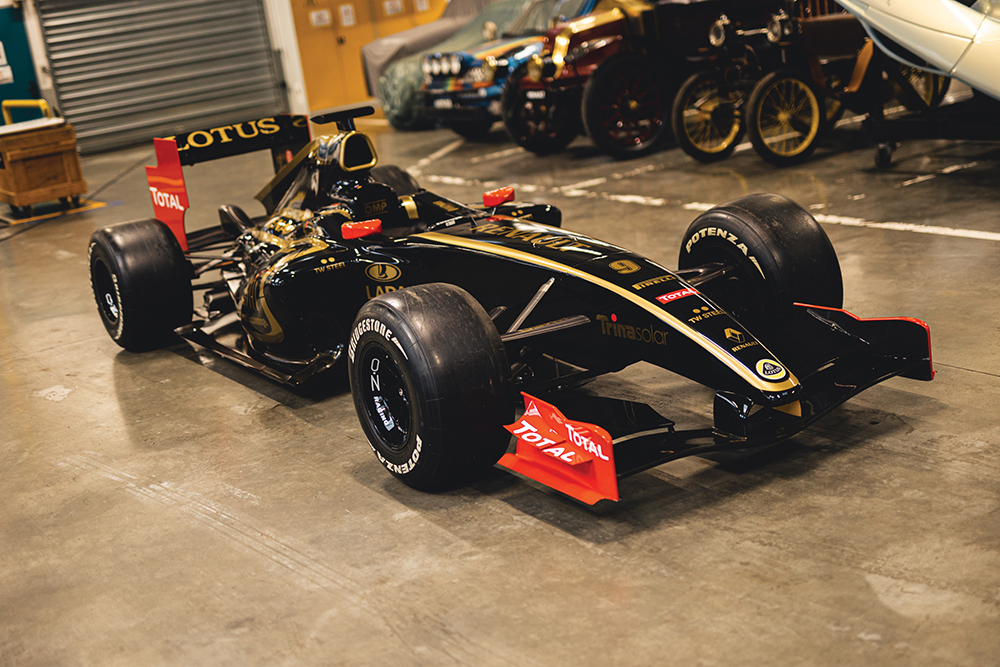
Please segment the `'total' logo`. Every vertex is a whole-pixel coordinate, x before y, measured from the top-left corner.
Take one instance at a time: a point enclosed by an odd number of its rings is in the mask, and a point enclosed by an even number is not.
[[[680,290],[658,296],[656,299],[659,303],[666,304],[678,299],[699,294],[699,292],[692,288],[685,288]]]

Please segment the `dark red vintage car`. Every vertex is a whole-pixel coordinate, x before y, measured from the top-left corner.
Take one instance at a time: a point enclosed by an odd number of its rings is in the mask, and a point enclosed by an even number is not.
[[[546,35],[543,53],[533,58],[509,78],[502,101],[503,119],[517,143],[536,153],[560,151],[584,129],[599,148],[616,157],[632,157],[655,150],[670,133],[670,109],[677,89],[690,74],[706,67],[711,50],[708,39],[710,27],[724,14],[734,21],[763,26],[782,4],[777,0],[661,0],[653,4],[642,0],[601,0],[592,14],[555,27]]]

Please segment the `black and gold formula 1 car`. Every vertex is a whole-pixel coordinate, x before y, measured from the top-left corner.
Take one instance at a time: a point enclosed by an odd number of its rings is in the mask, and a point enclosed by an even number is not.
[[[483,205],[465,205],[422,189],[404,169],[378,166],[373,143],[353,125],[359,110],[315,118],[316,123],[337,123],[338,133],[311,139],[287,161],[259,195],[267,214],[253,219],[236,207],[222,206],[218,226],[185,234],[182,221],[186,200],[179,164],[194,162],[212,133],[157,141],[159,166],[148,168],[157,217],[181,214],[180,226],[149,218],[96,230],[89,249],[92,284],[100,315],[113,340],[129,351],[164,345],[174,334],[283,383],[299,384],[345,363],[360,423],[381,465],[412,488],[431,490],[462,484],[497,463],[587,503],[618,498],[618,479],[680,457],[727,449],[746,449],[776,443],[797,433],[858,392],[895,375],[930,381],[933,375],[928,325],[911,318],[860,319],[842,309],[842,279],[835,251],[815,218],[789,199],[768,193],[743,197],[697,216],[681,241],[679,267],[673,271],[623,248],[561,228],[560,211],[548,205],[516,203],[509,187],[484,194]],[[714,389],[714,424],[708,429],[682,430],[647,406],[565,390],[571,386],[644,360]]]

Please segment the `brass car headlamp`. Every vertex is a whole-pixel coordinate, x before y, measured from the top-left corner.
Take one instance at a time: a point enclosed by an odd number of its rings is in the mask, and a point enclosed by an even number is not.
[[[717,21],[712,24],[708,35],[709,43],[714,47],[719,48],[724,44],[727,36],[727,29],[730,24],[729,20],[724,13]]]
[[[766,27],[768,41],[772,43],[777,43],[791,34],[791,26],[787,15],[783,11],[772,16]]]

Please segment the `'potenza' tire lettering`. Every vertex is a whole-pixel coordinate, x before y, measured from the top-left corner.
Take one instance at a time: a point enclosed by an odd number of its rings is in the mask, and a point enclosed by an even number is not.
[[[840,308],[843,301],[843,287],[839,261],[826,233],[812,215],[790,199],[778,195],[759,194],[743,197],[705,212],[692,221],[682,240],[678,265],[683,270],[711,264],[724,264],[732,269],[724,279],[700,284],[698,290],[746,325],[758,337],[780,326],[796,302]]]

